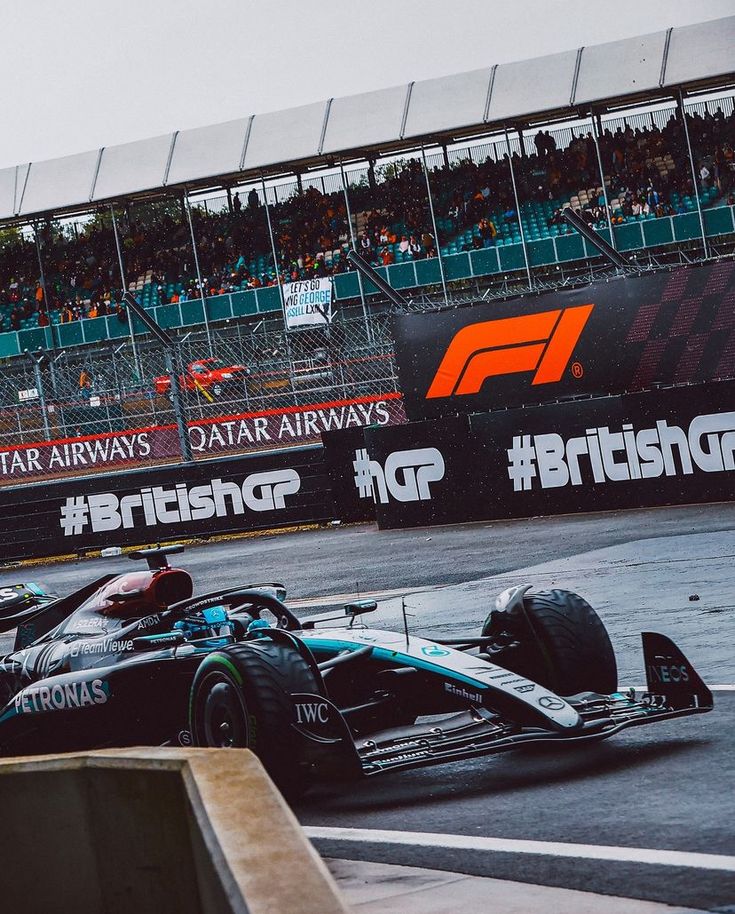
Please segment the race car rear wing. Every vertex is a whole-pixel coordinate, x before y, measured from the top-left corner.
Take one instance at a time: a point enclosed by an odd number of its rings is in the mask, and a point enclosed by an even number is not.
[[[115,574],[107,574],[64,598],[52,598],[52,602],[29,602],[13,616],[0,619],[0,632],[9,631],[17,627],[14,650],[21,650],[34,642],[63,622],[67,617],[99,589],[115,577]]]

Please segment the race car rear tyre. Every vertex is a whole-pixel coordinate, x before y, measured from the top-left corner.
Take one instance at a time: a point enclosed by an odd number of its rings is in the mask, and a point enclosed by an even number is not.
[[[298,651],[291,646],[264,640],[245,644],[235,644],[207,656],[196,673],[190,692],[190,728],[195,746],[249,748],[258,756],[271,777],[286,797],[294,799],[302,794],[308,785],[308,771],[298,763],[295,731],[293,727],[293,706],[290,696],[294,693],[319,693],[320,689],[313,671]]]
[[[615,692],[618,686],[617,667],[612,644],[603,622],[590,604],[576,593],[556,589],[550,591],[526,594],[523,599],[523,614],[526,629],[526,638],[521,650],[507,662],[500,658],[496,661],[563,696],[567,696],[589,691],[604,694]],[[506,614],[494,613],[487,619],[483,634],[499,624],[498,616]]]

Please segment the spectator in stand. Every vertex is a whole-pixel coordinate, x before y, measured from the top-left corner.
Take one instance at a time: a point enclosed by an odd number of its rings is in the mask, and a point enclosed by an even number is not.
[[[402,235],[401,240],[399,244],[399,251],[403,256],[409,252],[409,240],[406,235]]]
[[[702,162],[700,166],[699,173],[700,185],[703,192],[708,190],[711,185],[711,173],[705,162]]]
[[[483,246],[487,248],[494,245],[497,235],[497,229],[493,221],[490,219],[483,217],[478,224],[478,227]]]
[[[434,237],[429,231],[424,231],[421,237],[421,241],[424,252],[424,256],[429,257],[435,256]]]
[[[553,214],[547,221],[548,227],[557,226],[562,226],[567,224],[563,216],[562,211],[560,208],[555,209]]]
[[[381,249],[380,257],[382,265],[387,266],[393,264],[395,259],[392,250],[386,246]]]
[[[78,387],[79,385],[80,394],[83,399],[89,400],[91,394],[93,383],[92,373],[85,368],[82,368],[79,378]]]
[[[237,191],[232,199],[233,210],[236,215],[240,215],[242,208],[242,204],[239,193]]]

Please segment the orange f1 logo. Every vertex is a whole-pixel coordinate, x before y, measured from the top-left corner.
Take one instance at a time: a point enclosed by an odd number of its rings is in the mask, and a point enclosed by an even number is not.
[[[593,309],[593,303],[564,309],[559,309],[536,314],[476,323],[465,327],[458,331],[450,343],[427,393],[426,399],[478,393],[487,378],[506,374],[535,371],[532,384],[536,385],[560,381],[574,348]]]

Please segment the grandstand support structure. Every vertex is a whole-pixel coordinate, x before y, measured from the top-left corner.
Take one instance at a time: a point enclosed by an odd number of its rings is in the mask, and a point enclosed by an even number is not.
[[[110,209],[111,219],[121,281],[121,287],[125,292],[128,288],[126,281],[125,271],[123,258],[114,206],[112,203]],[[131,314],[128,312],[127,317],[132,350],[139,377],[142,377],[138,352],[133,323]]]
[[[210,357],[213,357],[213,352],[211,334],[209,321],[206,304],[206,291],[202,276],[190,206],[188,191],[185,188],[183,196],[184,203],[191,240],[199,293],[202,304],[202,308],[205,330]]]
[[[274,267],[276,271],[279,297],[282,310],[285,309],[285,302],[283,288],[282,276],[273,230],[269,206],[268,206],[266,185],[263,177],[261,174],[261,185],[265,210],[271,254],[273,258]],[[192,235],[193,244],[195,243],[194,236]]]
[[[529,287],[533,289],[533,276],[531,271],[528,248],[523,223],[520,217],[521,211],[521,204],[519,198],[512,152],[507,127],[505,127],[504,133],[507,150],[510,174],[516,211],[518,213],[520,237],[522,248],[525,267],[528,279]]]
[[[697,175],[690,134],[687,118],[685,114],[683,92],[680,86],[677,95],[677,108],[684,127],[684,132],[686,139],[689,161],[691,172],[694,183],[696,203],[705,258],[709,257],[708,245],[700,198],[697,189]]]
[[[446,277],[441,250],[430,180],[424,145],[421,146],[421,152],[423,167],[423,171],[427,192],[427,196],[436,248],[441,280],[441,284],[446,305],[449,305],[449,296],[447,288]]]
[[[407,303],[405,299],[383,279],[381,275],[356,252],[354,248],[347,253],[348,260],[355,266],[361,278],[367,279],[376,285],[386,296],[393,306],[400,310],[408,310]]]
[[[343,163],[340,163],[340,176],[346,211],[347,215],[349,236],[353,252],[357,249],[357,240],[355,236],[355,232],[347,185]],[[359,294],[366,330],[370,333],[369,313],[366,301],[362,273],[358,270],[358,282]]]
[[[564,219],[575,229],[600,251],[602,255],[608,259],[614,266],[620,269],[624,269],[629,266],[628,262],[597,232],[591,227],[586,224],[571,208],[566,208],[563,213]]]
[[[604,168],[600,149],[599,126],[599,115],[596,115],[594,111],[590,111],[590,117],[591,133],[594,142],[597,162],[601,180],[601,186],[604,198],[606,220],[610,237],[610,244],[616,250],[616,244],[615,235],[613,228],[610,201],[604,173]]]

